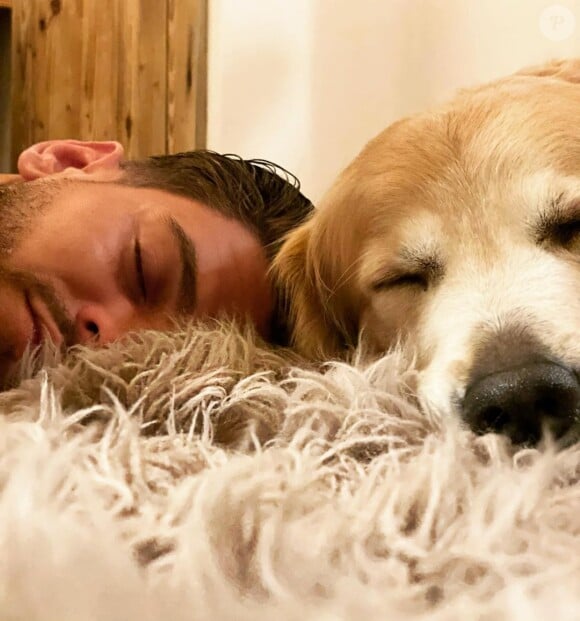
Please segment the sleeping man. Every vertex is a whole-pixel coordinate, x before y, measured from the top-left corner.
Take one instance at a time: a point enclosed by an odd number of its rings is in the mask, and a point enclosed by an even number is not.
[[[131,331],[142,329],[171,330],[179,319],[227,316],[252,321],[260,335],[274,341],[283,339],[283,322],[277,313],[276,292],[268,277],[269,265],[285,234],[308,216],[313,206],[299,191],[295,178],[278,176],[276,166],[259,160],[248,161],[205,151],[131,161],[125,160],[119,142],[83,142],[68,140],[38,143],[21,154],[18,164],[19,176],[1,176],[0,203],[0,387],[10,387],[15,368],[26,351],[50,340],[62,350],[76,344],[104,345]]]

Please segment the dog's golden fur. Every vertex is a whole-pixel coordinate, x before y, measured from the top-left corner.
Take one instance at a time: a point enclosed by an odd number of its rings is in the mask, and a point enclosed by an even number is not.
[[[580,242],[576,242],[576,225],[580,236],[580,59],[551,62],[477,88],[461,91],[450,103],[434,111],[398,121],[372,140],[337,180],[310,220],[289,235],[274,264],[274,273],[288,300],[293,342],[303,354],[320,357],[337,356],[360,342],[381,353],[400,341],[415,353],[422,373],[421,392],[426,403],[448,410],[453,399],[462,394],[481,337],[506,329],[535,337],[554,355],[573,367],[579,366],[580,349],[576,343],[580,320]],[[558,227],[568,227],[564,240]]]

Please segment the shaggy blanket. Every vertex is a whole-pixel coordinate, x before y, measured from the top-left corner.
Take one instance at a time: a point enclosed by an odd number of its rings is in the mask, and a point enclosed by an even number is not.
[[[396,351],[373,363],[330,363],[320,368],[309,366],[287,352],[267,349],[251,335],[227,326],[189,327],[173,334],[145,333],[105,350],[79,350],[0,397],[0,604],[2,621],[297,620],[535,620],[580,618],[580,449],[515,450],[498,436],[476,437],[454,421],[424,416],[413,402],[414,369]]]

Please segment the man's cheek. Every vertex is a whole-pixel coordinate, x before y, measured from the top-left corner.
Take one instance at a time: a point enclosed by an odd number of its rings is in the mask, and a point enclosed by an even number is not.
[[[32,329],[32,320],[27,308],[25,296],[23,290],[3,279],[0,283],[0,354],[3,363],[6,360],[14,362],[21,358],[30,338]]]

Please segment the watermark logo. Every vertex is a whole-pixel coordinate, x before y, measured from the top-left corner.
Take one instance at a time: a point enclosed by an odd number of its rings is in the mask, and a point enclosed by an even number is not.
[[[554,4],[545,8],[541,13],[539,19],[539,26],[540,30],[545,37],[552,41],[563,41],[569,38],[575,32],[576,26],[576,18],[573,12],[567,7],[558,4]]]

